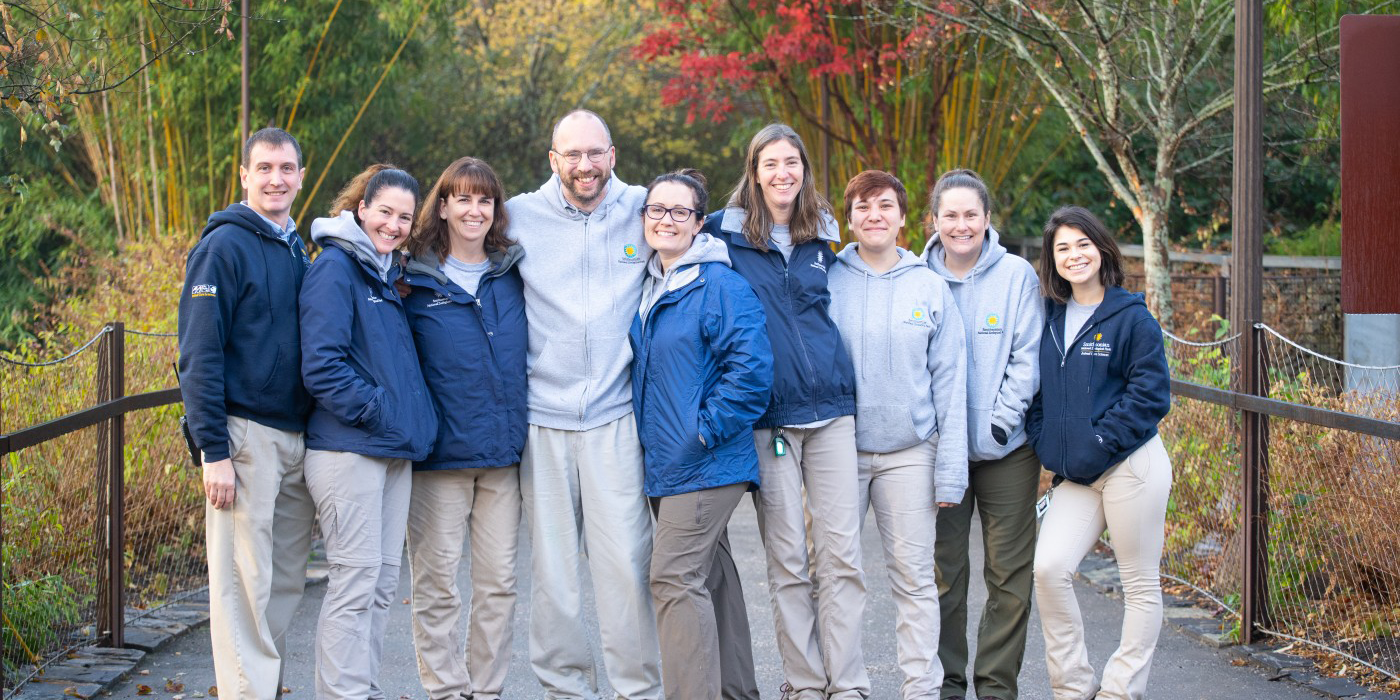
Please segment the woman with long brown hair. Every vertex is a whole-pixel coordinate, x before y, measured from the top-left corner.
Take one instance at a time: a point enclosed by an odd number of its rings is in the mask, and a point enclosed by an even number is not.
[[[871,687],[861,648],[861,628],[866,596],[859,537],[861,519],[854,429],[855,379],[853,366],[829,313],[828,270],[835,260],[832,244],[840,240],[830,206],[816,190],[809,159],[800,137],[786,124],[770,124],[754,135],[747,150],[744,173],[725,210],[709,218],[703,230],[727,244],[732,267],[749,282],[762,303],[774,359],[771,397],[765,413],[753,425],[762,486],[756,497],[761,534],[764,540],[779,649],[786,678],[784,697],[803,700],[868,697]],[[809,512],[817,582],[810,579],[805,512]]]

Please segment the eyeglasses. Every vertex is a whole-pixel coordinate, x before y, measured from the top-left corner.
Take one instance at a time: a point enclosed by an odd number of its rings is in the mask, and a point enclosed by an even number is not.
[[[639,210],[649,218],[655,220],[662,220],[668,213],[673,221],[680,223],[688,221],[692,215],[703,216],[703,211],[681,207],[676,207],[668,208],[658,204],[643,205],[643,207]]]
[[[550,151],[558,155],[571,165],[578,165],[586,154],[590,162],[595,163],[602,162],[604,158],[608,155],[611,149],[596,149],[585,152],[576,151],[560,152],[551,148]]]

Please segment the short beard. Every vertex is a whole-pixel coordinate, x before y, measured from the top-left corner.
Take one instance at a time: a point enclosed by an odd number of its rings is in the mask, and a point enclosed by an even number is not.
[[[611,177],[611,172],[604,174],[599,174],[598,188],[595,194],[585,197],[574,186],[576,176],[571,176],[567,179],[562,180],[563,185],[575,201],[585,206],[590,206],[602,198],[606,190]]]

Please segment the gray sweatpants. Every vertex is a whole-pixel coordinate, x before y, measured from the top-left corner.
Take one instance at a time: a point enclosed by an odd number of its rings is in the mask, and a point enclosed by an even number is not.
[[[381,699],[386,697],[378,685],[382,642],[390,605],[396,591],[404,547],[406,522],[411,492],[411,470],[409,460],[369,457],[347,452],[307,450],[305,463],[306,481],[316,505],[330,567],[328,586],[318,622],[316,641],[316,698]]]
[[[767,555],[767,567],[779,651],[787,683],[792,687],[791,700],[849,700],[868,697],[872,689],[862,654],[862,623],[866,600],[866,586],[861,562],[859,493],[853,416],[843,416],[817,429],[782,428],[788,453],[777,457],[772,441],[778,429],[755,429],[754,438],[760,461],[761,490],[756,495],[760,529]],[[811,511],[812,537],[818,581],[815,598],[809,572],[804,504]]]

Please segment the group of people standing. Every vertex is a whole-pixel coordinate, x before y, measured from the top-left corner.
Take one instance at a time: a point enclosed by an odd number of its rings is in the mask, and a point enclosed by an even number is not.
[[[1016,698],[1033,587],[1039,602],[1055,698],[1142,698],[1160,623],[1159,559],[1171,469],[1155,427],[1170,406],[1161,331],[1138,296],[1122,290],[1122,259],[1110,233],[1084,208],[1063,207],[1046,222],[1040,272],[998,244],[987,186],[970,170],[946,172],[929,194],[928,246],[920,256],[896,245],[910,206],[902,183],[874,169],[852,178],[843,196],[852,242],[842,248],[834,209],[818,192],[803,141],[787,125],[768,125],[753,137],[728,205],[711,209],[705,178],[691,169],[660,175],[645,188],[620,181],[610,132],[598,114],[578,109],[556,123],[548,156],[553,176],[538,190],[508,199],[489,164],[461,157],[424,194],[408,172],[379,164],[354,177],[310,231],[322,252],[311,264],[289,213],[303,174],[297,141],[275,127],[256,132],[244,146],[241,176],[248,199],[213,215],[189,258],[180,305],[180,371],[187,414],[203,459],[215,670],[222,697],[278,697],[287,625],[301,596],[313,522],[319,520],[331,573],[315,639],[317,698],[379,698],[380,648],[407,541],[418,674],[430,698],[499,700],[510,663],[521,515],[531,537],[530,664],[547,698],[597,698],[599,685],[583,609],[583,567],[593,578],[607,682],[620,699],[758,699],[746,607],[725,528],[746,493],[756,505],[787,700],[871,697],[861,640],[868,580],[859,541],[867,511],[873,511],[894,601],[902,698]],[[1106,526],[1119,556],[1126,606],[1122,643],[1099,679],[1088,663],[1070,575]],[[980,514],[988,594],[970,677],[967,638],[968,543],[973,512]],[[1038,540],[1035,497],[1042,463],[1058,476]],[[464,597],[457,574],[465,547],[471,555],[469,594]]]

